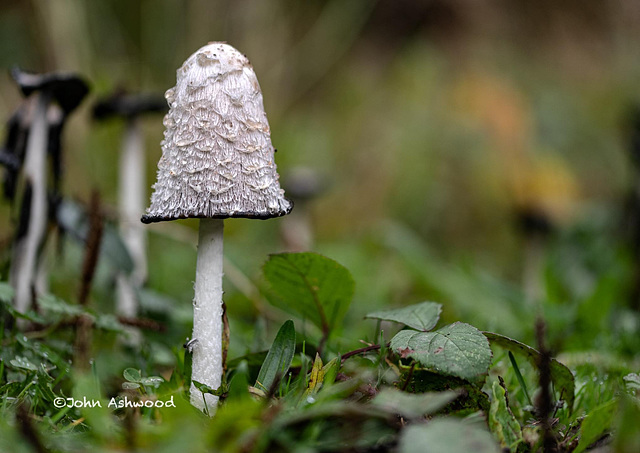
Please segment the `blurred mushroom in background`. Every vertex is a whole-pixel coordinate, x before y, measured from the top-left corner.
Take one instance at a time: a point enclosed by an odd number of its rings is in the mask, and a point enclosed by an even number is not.
[[[292,168],[283,178],[283,187],[297,208],[292,213],[281,221],[281,234],[285,249],[294,252],[307,251],[313,249],[314,239],[314,229],[312,223],[312,202],[325,191],[326,181],[317,171],[310,167],[300,166]]]
[[[11,73],[26,99],[9,121],[9,131],[2,161],[5,165],[4,193],[13,205],[19,204],[19,216],[15,241],[13,247],[10,274],[10,282],[15,291],[14,306],[21,313],[29,309],[34,293],[46,291],[46,278],[40,278],[36,289],[36,274],[43,276],[47,274],[46,270],[38,269],[41,252],[46,239],[47,225],[58,201],[62,169],[61,135],[66,118],[80,103],[89,91],[87,84],[76,75],[59,73],[35,74],[24,72],[16,68]],[[50,157],[53,188],[49,188],[49,172],[47,168],[47,157]]]
[[[103,121],[115,118],[121,118],[125,124],[119,163],[118,198],[119,223],[120,235],[127,248],[133,262],[133,269],[130,275],[120,274],[117,278],[117,296],[116,311],[119,315],[130,318],[137,317],[139,306],[137,292],[145,283],[147,276],[147,239],[146,230],[139,222],[140,215],[146,207],[147,189],[144,138],[140,123],[141,117],[150,114],[165,113],[168,109],[167,103],[162,95],[148,94],[128,94],[120,89],[109,97],[101,100],[94,106],[93,112],[94,120]]]

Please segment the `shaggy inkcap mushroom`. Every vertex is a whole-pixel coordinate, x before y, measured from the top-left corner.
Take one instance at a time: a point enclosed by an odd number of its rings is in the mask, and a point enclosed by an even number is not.
[[[194,319],[193,336],[187,347],[192,354],[191,403],[210,415],[215,411],[218,399],[214,394],[201,392],[192,382],[204,384],[213,389],[220,388],[223,368],[222,339],[223,219],[233,217],[265,219],[289,214],[293,204],[286,199],[279,183],[261,91],[255,74],[247,58],[231,46],[221,43],[210,43],[193,54],[178,71],[176,86],[165,93],[170,109],[164,120],[166,129],[162,147],[162,156],[158,165],[158,178],[147,214],[141,220],[146,223],[192,217],[200,218],[194,297]]]
[[[171,111],[163,118],[166,129],[162,147],[162,157],[158,165],[158,174],[150,207],[141,221],[146,223],[183,218],[223,218],[238,217],[266,219],[288,214],[292,207],[279,184],[269,126],[264,108],[262,95],[256,76],[248,59],[233,47],[222,43],[211,43],[195,52],[177,72],[177,85],[165,93]]]

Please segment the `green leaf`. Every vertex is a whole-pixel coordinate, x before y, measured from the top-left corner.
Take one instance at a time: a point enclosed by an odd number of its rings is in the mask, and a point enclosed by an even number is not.
[[[322,370],[324,375],[323,387],[326,387],[334,383],[339,371],[341,364],[338,358],[336,357],[323,366]]]
[[[120,322],[117,317],[111,314],[96,314],[95,317],[95,327],[106,331],[117,332],[124,332],[124,326]]]
[[[400,415],[406,418],[416,418],[433,414],[442,409],[461,395],[461,392],[457,391],[430,392],[418,394],[413,394],[390,388],[383,388],[375,397],[372,401],[373,405],[381,408],[395,415]]]
[[[568,409],[572,412],[575,399],[575,379],[568,367],[554,359],[551,359],[551,378],[556,389],[560,394],[560,398],[566,400]],[[496,345],[514,353],[524,356],[536,368],[540,355],[537,350],[529,346],[518,341],[505,336],[489,332],[484,332],[484,334],[489,340],[492,345]]]
[[[241,361],[238,366],[237,366],[229,384],[228,395],[227,401],[239,401],[244,399],[248,399],[250,395],[248,390],[249,388],[249,367],[247,361]]]
[[[510,451],[516,451],[517,446],[522,440],[522,430],[520,425],[512,412],[508,406],[505,390],[498,381],[494,381],[492,387],[492,395],[491,405],[489,413],[489,425],[493,433],[499,440],[501,447],[510,449]]]
[[[618,400],[611,400],[604,404],[593,409],[584,419],[580,427],[579,441],[573,453],[580,453],[586,450],[592,444],[600,438],[604,433],[610,429],[614,413],[617,407]]]
[[[638,429],[638,420],[640,420],[640,402],[636,399],[623,394],[620,399],[620,405],[616,421],[613,451],[623,453],[640,452],[640,429]]]
[[[256,382],[254,386],[268,392],[278,375],[284,375],[288,370],[292,362],[295,351],[295,328],[292,320],[288,320],[281,326],[267,355],[261,367]]]
[[[137,389],[141,387],[142,386],[138,383],[132,382],[127,381],[122,384],[122,388],[126,390],[135,389]]]
[[[142,377],[139,382],[140,384],[157,388],[158,387],[163,383],[166,381],[161,377],[159,376],[151,376],[149,377]]]
[[[465,423],[456,419],[445,418],[436,419],[425,425],[412,425],[404,429],[400,437],[399,453],[458,453],[462,452],[485,453],[499,453],[500,449],[494,441],[490,433],[482,429]]]
[[[21,313],[13,307],[14,290],[7,282],[0,282],[0,302],[4,307],[4,308],[12,317],[24,319],[34,322],[43,324],[47,322],[43,317],[39,315],[34,311],[30,310],[25,313]]]
[[[14,291],[13,289],[8,283],[4,282],[0,282],[0,302],[2,302],[9,305],[13,303],[12,302],[14,297]]]
[[[442,309],[442,305],[434,302],[425,302],[397,309],[374,312],[366,315],[365,318],[370,318],[396,322],[404,324],[414,329],[421,331],[430,331],[435,327],[439,319]]]
[[[397,333],[391,341],[390,348],[403,358],[410,357],[417,361],[422,367],[440,374],[455,376],[478,384],[483,382],[491,363],[492,353],[488,341],[480,331],[471,325],[457,322],[432,332],[418,332],[411,330],[404,330]]]
[[[312,394],[317,392],[322,385],[324,380],[324,374],[323,363],[321,358],[319,354],[316,354],[314,362],[310,374],[308,386],[305,392],[305,396]]]
[[[311,321],[327,335],[333,328],[340,325],[348,309],[354,293],[354,281],[348,270],[338,263],[321,255],[313,253],[284,253],[271,256],[264,266],[264,274],[274,293],[274,297],[269,298],[270,303],[287,312]]]
[[[47,312],[68,316],[76,316],[82,314],[84,311],[80,305],[76,305],[70,304],[52,294],[45,294],[37,299],[38,307]]]
[[[128,368],[123,371],[123,376],[127,381],[136,383],[140,383],[142,378],[140,370],[139,370],[132,368]]]
[[[37,366],[32,363],[26,358],[22,356],[15,356],[17,357],[13,359],[8,362],[14,367],[20,369],[31,371],[38,371],[38,370]]]
[[[208,393],[219,397],[223,395],[225,391],[225,388],[222,384],[219,388],[215,389],[203,383],[201,383],[197,381],[192,381],[192,384],[199,390],[203,393]]]

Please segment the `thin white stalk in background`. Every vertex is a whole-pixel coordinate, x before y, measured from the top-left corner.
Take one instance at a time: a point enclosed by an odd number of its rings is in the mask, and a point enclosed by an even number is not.
[[[119,197],[120,233],[133,261],[133,272],[128,276],[120,275],[117,280],[117,313],[126,317],[134,317],[138,315],[138,301],[136,292],[143,284],[147,275],[147,266],[146,247],[147,241],[146,232],[140,223],[140,213],[145,210],[146,196],[146,183],[144,159],[144,139],[136,118],[127,122],[119,165]]]
[[[18,311],[23,313],[29,308],[32,297],[32,287],[36,270],[38,251],[43,239],[46,230],[48,209],[47,204],[47,184],[46,157],[48,136],[47,115],[48,98],[42,94],[38,94],[34,101],[32,122],[27,142],[24,169],[24,183],[31,186],[31,199],[29,221],[26,235],[14,245],[10,275],[10,280],[15,292],[15,307]]]
[[[197,341],[193,344],[192,371],[192,380],[205,384],[216,390],[221,384],[222,370],[222,307],[223,247],[223,220],[217,219],[200,219],[196,272],[194,306],[194,325],[192,338]],[[191,403],[196,407],[204,411],[206,402],[206,409],[211,416],[215,413],[219,397],[201,392],[191,383]]]

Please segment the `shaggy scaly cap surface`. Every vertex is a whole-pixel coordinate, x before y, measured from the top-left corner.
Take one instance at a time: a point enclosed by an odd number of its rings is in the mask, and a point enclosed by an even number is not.
[[[218,218],[241,217],[264,219],[288,214],[293,206],[284,196],[284,191],[280,188],[269,127],[257,78],[248,59],[233,47],[223,43],[210,43],[192,54],[178,71],[176,86],[165,93],[170,109],[164,119],[165,131],[162,143],[162,156],[158,164],[157,180],[148,210],[142,221],[146,223],[183,218]]]

